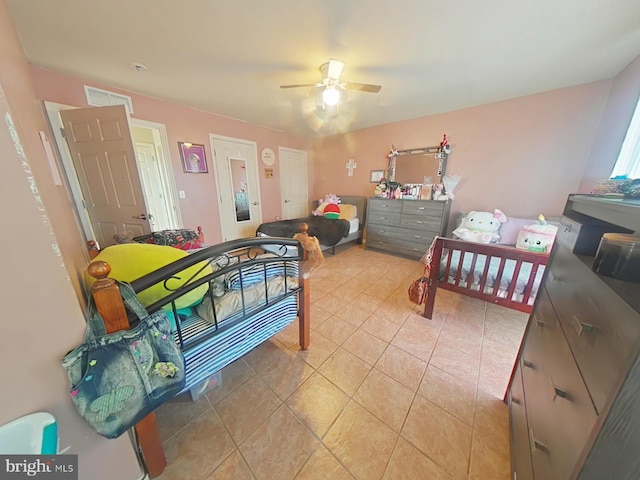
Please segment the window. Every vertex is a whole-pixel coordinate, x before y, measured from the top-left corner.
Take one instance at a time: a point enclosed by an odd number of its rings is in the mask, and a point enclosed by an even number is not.
[[[84,87],[88,105],[93,106],[101,106],[124,105],[129,115],[133,114],[133,106],[131,97],[124,95],[111,92],[94,87],[85,86]]]
[[[631,121],[622,145],[620,153],[611,174],[611,178],[621,176],[625,176],[631,179],[640,178],[640,98],[637,104]]]

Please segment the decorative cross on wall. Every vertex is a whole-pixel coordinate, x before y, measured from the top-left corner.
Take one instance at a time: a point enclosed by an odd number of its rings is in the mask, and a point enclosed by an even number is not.
[[[347,162],[346,167],[348,170],[348,176],[353,176],[353,171],[357,166],[356,161],[355,163],[354,159],[349,159],[349,162]]]

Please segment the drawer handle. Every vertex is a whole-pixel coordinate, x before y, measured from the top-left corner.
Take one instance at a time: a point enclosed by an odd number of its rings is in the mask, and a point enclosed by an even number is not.
[[[534,452],[537,450],[543,452],[541,453],[549,454],[550,452],[549,448],[545,445],[536,439],[532,428],[529,429],[530,444],[532,452]]]
[[[553,396],[552,398],[554,402],[557,397],[563,398],[570,401],[571,400],[569,395],[567,391],[559,387],[554,383],[553,378],[550,377],[550,384],[552,388],[553,392]]]
[[[380,217],[381,220],[385,220],[388,218],[386,217]]]
[[[418,207],[418,210],[423,210],[426,208],[424,207]]]
[[[419,235],[414,235],[414,238],[420,239],[423,237]]]
[[[420,221],[416,221],[417,224],[421,224],[424,222]]]
[[[523,363],[524,367],[525,367],[533,369],[535,368],[534,363],[523,359]]]
[[[387,208],[389,206],[387,204],[386,204],[379,205],[383,208]]]
[[[385,233],[385,230],[380,229],[379,232],[381,233]]]
[[[594,326],[583,322],[580,322],[577,317],[573,314],[573,319],[575,323],[577,335],[581,337],[582,333],[590,334],[594,333]]]

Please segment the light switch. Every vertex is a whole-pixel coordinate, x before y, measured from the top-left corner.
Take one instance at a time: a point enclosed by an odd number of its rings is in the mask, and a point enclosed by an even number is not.
[[[180,190],[179,192],[179,196],[181,199],[185,199],[186,197],[185,191]]]

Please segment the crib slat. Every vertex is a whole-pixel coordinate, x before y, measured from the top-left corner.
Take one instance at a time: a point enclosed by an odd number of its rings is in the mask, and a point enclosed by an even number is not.
[[[499,268],[497,273],[496,276],[493,291],[493,295],[496,296],[500,287],[506,261],[506,258],[502,257],[500,260]],[[488,258],[488,259],[490,263],[490,258]]]
[[[130,328],[126,312],[118,286],[113,279],[107,277],[112,269],[106,262],[99,261],[89,264],[88,273],[98,280],[92,285],[92,293],[96,307],[104,322],[107,334]],[[135,425],[135,431],[149,475],[153,478],[159,476],[166,467],[166,461],[157,426],[155,414],[152,412]]]
[[[517,284],[517,280],[519,277],[520,272],[522,264],[522,260],[518,259],[515,266],[514,271],[511,278],[511,282],[508,290],[507,297],[509,300],[513,299],[513,295]]]

